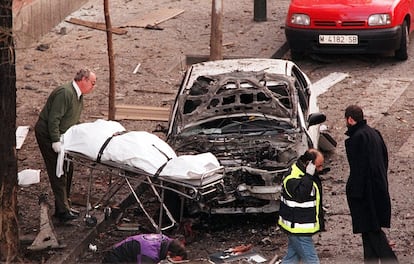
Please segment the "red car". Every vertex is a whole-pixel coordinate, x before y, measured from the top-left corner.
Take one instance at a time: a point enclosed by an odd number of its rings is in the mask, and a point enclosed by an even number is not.
[[[414,1],[410,0],[291,0],[286,20],[285,34],[291,51],[292,58],[299,58],[306,54],[313,53],[338,54],[376,54],[393,52],[396,59],[405,61],[408,57],[407,50],[409,42],[409,35],[414,29],[413,25]]]

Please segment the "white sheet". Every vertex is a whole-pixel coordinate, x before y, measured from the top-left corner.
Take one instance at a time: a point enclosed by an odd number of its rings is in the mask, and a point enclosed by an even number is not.
[[[165,164],[170,159],[177,157],[173,149],[165,142],[155,135],[144,131],[134,131],[113,137],[109,144],[105,149],[102,156],[102,161],[109,160],[139,168],[151,174],[155,174],[159,168]]]
[[[126,132],[125,128],[117,122],[113,121],[98,120],[91,123],[85,123],[73,126],[62,136],[63,150],[81,153],[87,156],[93,160],[96,160],[100,149],[107,139],[116,133],[121,132],[125,132],[119,135],[113,136],[104,150],[101,157],[101,161],[113,161],[119,163],[126,164],[143,170],[153,175],[165,164],[165,167],[161,170],[160,176],[182,179],[199,179],[206,173],[212,170],[221,167],[216,157],[210,153],[204,153],[196,155],[184,155],[178,157],[172,148],[164,141],[155,135],[144,131],[136,131]],[[58,177],[61,175],[62,171],[57,170]]]
[[[64,149],[81,153],[87,156],[92,159],[96,160],[98,154],[101,147],[109,137],[111,137],[113,134],[126,131],[126,130],[120,123],[113,121],[108,121],[99,119],[94,122],[78,124],[69,128],[63,136],[63,141]]]
[[[196,155],[182,155],[175,158],[169,161],[165,167],[164,167],[160,176],[166,176],[174,178],[185,179],[189,180],[196,179],[200,179],[204,173],[221,167],[216,157],[210,152]]]

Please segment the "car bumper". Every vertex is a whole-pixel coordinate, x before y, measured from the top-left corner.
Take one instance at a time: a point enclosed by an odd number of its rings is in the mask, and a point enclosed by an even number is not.
[[[396,27],[384,29],[356,30],[322,30],[318,29],[314,30],[310,29],[301,29],[289,27],[284,28],[287,41],[292,52],[303,53],[326,53],[349,54],[364,53],[368,54],[381,53],[393,51],[399,49],[401,38],[401,26],[396,26]],[[358,44],[319,44],[319,35],[358,35]]]

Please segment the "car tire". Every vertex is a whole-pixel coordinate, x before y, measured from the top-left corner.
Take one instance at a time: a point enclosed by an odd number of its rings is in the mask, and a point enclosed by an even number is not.
[[[407,23],[405,20],[402,25],[402,31],[400,45],[399,49],[395,51],[395,58],[398,60],[403,61],[408,59],[408,51],[409,39],[409,35]]]

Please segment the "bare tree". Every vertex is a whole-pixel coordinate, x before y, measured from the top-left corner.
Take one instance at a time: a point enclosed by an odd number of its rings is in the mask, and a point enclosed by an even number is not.
[[[16,138],[15,134],[16,124],[16,79],[15,56],[14,44],[12,32],[13,27],[12,10],[12,0],[0,0],[0,99],[0,121],[1,125],[0,134],[0,151],[1,155],[0,164],[0,261],[8,263],[13,262],[17,257],[19,245],[19,240],[17,216],[17,169],[16,146]]]
[[[112,26],[110,17],[109,6],[108,0],[104,0],[104,12],[106,25],[107,41],[108,58],[109,64],[110,79],[109,96],[109,102],[108,119],[110,120],[114,120],[115,118],[115,68],[113,47],[112,34]]]
[[[219,60],[223,59],[222,50],[222,41],[223,43],[222,36],[222,28],[223,6],[223,0],[212,0],[212,4],[211,25],[210,50],[210,55],[209,60]]]

